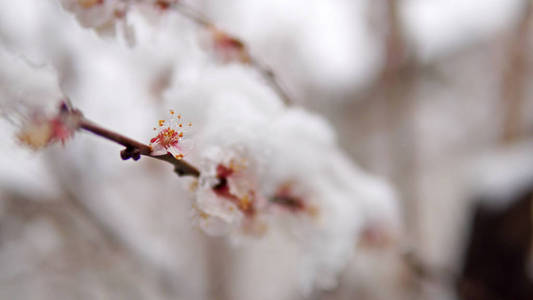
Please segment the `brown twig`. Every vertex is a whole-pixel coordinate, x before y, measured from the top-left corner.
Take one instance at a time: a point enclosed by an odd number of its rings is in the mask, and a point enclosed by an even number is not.
[[[229,39],[235,42],[235,44],[239,45],[247,58],[245,62],[255,69],[278,95],[286,105],[290,105],[294,103],[276,74],[271,68],[263,63],[250,53],[248,46],[241,40],[229,34],[225,33]],[[170,7],[183,16],[187,18],[199,26],[205,29],[210,30],[214,29],[219,30],[213,23],[204,16],[181,2],[177,2],[169,6]]]
[[[528,37],[531,30],[531,25],[533,18],[533,4],[529,1],[525,1],[521,16],[514,33],[513,31],[508,49],[508,56],[502,80],[502,90],[501,95],[504,109],[503,132],[502,141],[508,143],[516,140],[522,134],[523,117],[522,115],[525,98],[526,78],[528,66]]]
[[[169,154],[158,156],[151,154],[152,150],[150,146],[139,142],[120,134],[102,127],[93,122],[86,119],[83,116],[80,122],[80,128],[107,139],[126,147],[127,148],[121,151],[121,157],[124,161],[130,158],[134,160],[139,160],[141,155],[142,155],[168,162],[174,166],[174,171],[180,176],[188,176],[199,177],[200,171],[192,165],[181,159],[177,159],[173,156]]]
[[[80,128],[93,133],[97,135],[113,141],[119,144],[124,146],[128,149],[130,149],[132,153],[134,149],[138,155],[150,155],[152,150],[150,146],[136,141],[127,137],[117,133],[101,127],[98,125],[84,118],[80,122]],[[138,156],[132,154],[132,157],[134,160],[138,160]],[[130,157],[122,157],[126,159]]]
[[[247,55],[251,58],[249,64],[259,72],[271,87],[280,97],[286,105],[290,105],[294,103],[290,97],[287,92],[283,87],[280,81],[274,72],[271,68],[263,64],[249,54]]]
[[[183,16],[187,18],[192,21],[198,25],[202,27],[214,27],[214,24],[209,20],[198,12],[182,3],[178,2],[177,3],[173,3],[169,6],[174,9]]]

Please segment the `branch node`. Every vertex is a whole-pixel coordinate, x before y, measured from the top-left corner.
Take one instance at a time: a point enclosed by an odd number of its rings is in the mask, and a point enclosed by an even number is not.
[[[186,175],[185,174],[185,172],[180,168],[176,166],[174,170],[174,172],[178,174],[180,176]]]
[[[131,157],[129,152],[127,148],[123,150],[120,153],[121,159],[123,160],[127,160]]]
[[[127,160],[131,158],[136,161],[140,159],[141,153],[141,152],[139,149],[130,147],[127,147],[127,148],[121,151],[120,154],[120,155],[123,160]]]
[[[132,155],[132,159],[135,161],[138,161],[140,159],[141,155],[139,150],[137,148]]]
[[[165,161],[174,165],[177,174],[181,176],[187,176],[200,177],[200,171],[196,168],[185,161],[176,159],[176,158],[168,153],[166,155],[156,156],[152,155],[152,150],[151,146],[139,142],[115,132],[104,128],[82,117],[80,112],[74,109],[73,113],[80,113],[80,128],[107,139],[115,142],[125,147],[120,153],[122,160],[127,160],[131,158],[134,160],[139,160],[142,155]]]

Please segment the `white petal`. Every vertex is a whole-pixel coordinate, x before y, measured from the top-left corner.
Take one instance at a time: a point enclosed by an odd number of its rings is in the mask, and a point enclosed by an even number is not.
[[[154,144],[156,145],[152,145],[152,150],[151,154],[154,155],[158,156],[159,155],[163,155],[167,154],[168,151],[163,147],[159,144]]]
[[[178,147],[174,146],[172,146],[168,148],[167,151],[173,155],[175,157],[179,155],[183,155],[183,154]]]
[[[186,155],[191,153],[194,147],[194,143],[192,140],[188,139],[182,139],[184,140],[180,140],[178,146],[177,146],[183,155]]]

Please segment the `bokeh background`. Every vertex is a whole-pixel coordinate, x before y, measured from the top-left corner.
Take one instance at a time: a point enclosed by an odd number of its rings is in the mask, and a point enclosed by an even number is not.
[[[339,275],[336,287],[302,292],[297,286],[293,262],[295,254],[281,236],[268,236],[242,248],[229,245],[224,238],[206,236],[191,224],[188,180],[177,179],[167,166],[144,158],[136,164],[120,161],[116,145],[82,133],[64,147],[58,145],[37,153],[16,144],[10,122],[2,119],[0,153],[0,299],[467,299],[533,299],[532,225],[533,221],[533,101],[532,78],[533,4],[530,0],[224,0],[188,0],[186,4],[247,43],[252,54],[274,70],[296,105],[325,117],[336,130],[341,147],[361,169],[388,182],[397,193],[402,233],[392,238],[371,236],[365,243],[354,238],[354,256]],[[49,79],[36,75],[31,69],[57,69],[60,87],[87,116],[122,133],[147,141],[152,124],[169,108],[163,94],[175,77],[185,83],[210,70],[207,51],[200,51],[195,41],[203,37],[189,20],[177,14],[131,16],[137,33],[134,47],[124,34],[100,34],[81,25],[54,0],[1,0],[0,5],[0,93],[4,107],[14,105],[12,99],[34,98],[47,103],[39,84]],[[33,82],[36,90],[27,90],[18,78]]]

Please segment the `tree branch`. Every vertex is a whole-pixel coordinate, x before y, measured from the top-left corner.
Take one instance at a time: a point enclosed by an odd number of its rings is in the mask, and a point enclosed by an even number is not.
[[[512,33],[508,49],[506,65],[503,73],[501,89],[501,95],[504,112],[503,129],[502,141],[509,143],[514,141],[523,134],[523,109],[525,98],[525,89],[527,85],[526,79],[528,68],[528,37],[531,30],[531,26],[533,19],[533,4],[529,0],[524,2],[524,7],[522,14],[514,32]]]
[[[263,63],[249,52],[249,48],[243,41],[235,37],[225,33],[230,40],[232,40],[234,45],[237,45],[247,58],[246,63],[257,71],[270,86],[278,95],[286,105],[290,105],[294,103],[276,74],[271,68]],[[175,11],[187,18],[199,26],[207,30],[218,29],[213,23],[204,16],[181,2],[177,2],[170,5],[169,7],[174,8]]]
[[[79,124],[80,128],[126,147],[127,148],[121,151],[121,157],[124,161],[130,158],[134,160],[139,160],[141,155],[168,162],[174,166],[174,171],[180,176],[188,176],[199,177],[200,171],[196,168],[184,160],[178,159],[169,154],[157,156],[151,154],[152,150],[150,146],[134,140],[128,137],[102,127],[91,121],[83,117],[82,117]]]

